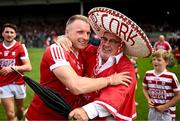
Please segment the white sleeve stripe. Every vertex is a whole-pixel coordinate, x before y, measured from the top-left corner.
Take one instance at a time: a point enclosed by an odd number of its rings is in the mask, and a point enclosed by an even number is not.
[[[103,105],[113,112],[115,116],[120,117],[118,118],[123,119],[128,121],[132,121],[133,118],[136,117],[137,114],[136,113],[131,116],[133,117],[128,117],[122,114],[118,113],[118,112],[115,108],[104,102],[100,101],[93,101],[98,104]]]
[[[62,58],[61,53],[62,55],[61,51],[59,47],[55,47],[54,50],[53,48],[55,56],[58,60]]]
[[[50,49],[51,53],[51,54],[53,58],[54,61],[55,59],[56,61],[57,57],[55,57],[55,53],[56,55],[54,47],[52,45]]]
[[[70,65],[69,62],[65,61],[61,63],[57,63],[55,64],[50,66],[50,69],[51,71],[56,68],[61,66],[65,66]]]
[[[65,59],[65,57],[63,49],[60,47],[61,53],[62,58]]]
[[[50,48],[51,54],[53,58],[54,61],[65,60],[66,60],[64,54],[63,50],[60,46],[54,45],[56,46],[51,46]]]
[[[28,58],[30,57],[26,57],[24,56],[19,58],[22,60],[30,59]]]
[[[29,59],[28,53],[27,49],[24,44],[22,44],[23,50],[24,48],[25,56],[19,57],[22,59]]]

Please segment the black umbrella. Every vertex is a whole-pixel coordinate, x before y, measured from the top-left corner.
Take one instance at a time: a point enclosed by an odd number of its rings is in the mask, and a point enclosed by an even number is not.
[[[41,85],[35,81],[28,77],[24,75],[23,75],[18,71],[13,68],[10,69],[12,69],[20,75],[21,75],[23,79],[31,88],[41,99],[48,107],[62,115],[66,118],[68,119],[68,114],[69,114],[71,110],[71,106],[67,103],[61,95],[55,91],[47,87]]]

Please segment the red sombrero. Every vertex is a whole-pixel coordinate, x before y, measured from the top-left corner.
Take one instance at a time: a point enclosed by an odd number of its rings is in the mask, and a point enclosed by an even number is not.
[[[95,7],[88,12],[88,18],[89,16],[91,26],[94,31],[97,35],[101,37],[104,33],[105,31],[109,31],[115,34],[121,38],[124,42],[126,46],[124,52],[128,55],[139,57],[147,57],[151,55],[152,51],[152,47],[146,35],[138,25],[126,16],[123,14],[119,12],[109,8],[103,7]]]

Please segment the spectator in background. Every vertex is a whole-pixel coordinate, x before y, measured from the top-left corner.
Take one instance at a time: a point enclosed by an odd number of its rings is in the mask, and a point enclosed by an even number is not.
[[[154,49],[155,51],[160,49],[167,50],[165,51],[171,52],[172,50],[172,48],[168,41],[165,40],[165,36],[164,35],[160,35],[158,39],[158,41],[156,41],[154,45]]]
[[[173,51],[174,53],[175,58],[176,58],[178,64],[180,64],[180,38],[179,38],[176,40],[176,44],[174,45],[176,45]]]
[[[174,52],[174,55],[178,64],[180,64],[180,51],[179,46],[175,46],[175,48],[173,52]]]
[[[154,68],[153,70],[147,71],[144,77],[143,86],[143,92],[147,100],[149,107],[148,121],[175,121],[176,107],[175,108],[176,103],[180,100],[180,86],[177,78],[175,74],[167,70],[166,67],[168,64],[170,53],[164,50],[160,49],[160,50],[155,51],[152,56],[152,64]]]
[[[57,39],[58,35],[56,31],[52,31],[49,36],[47,36],[44,43],[44,47],[47,48],[49,46]]]
[[[31,71],[32,67],[29,59],[27,50],[25,46],[25,45],[20,43],[15,40],[17,28],[16,25],[9,23],[2,25],[2,34],[3,38],[4,38],[2,43],[0,43],[0,70],[0,94],[1,102],[5,110],[7,117],[7,119],[11,121],[15,121],[16,114],[17,114],[17,118],[19,121],[23,119],[23,100],[25,99],[26,95],[26,88],[25,83],[21,76],[20,76],[10,68],[13,68],[18,71],[22,73],[24,72]]]
[[[97,46],[100,44],[100,38],[94,33],[92,33],[90,38],[89,41],[90,44]]]
[[[172,52],[172,48],[168,41],[166,41],[164,35],[160,35],[158,41],[156,42],[154,46],[154,50],[156,51],[160,49],[162,49],[167,51],[171,54],[170,55],[168,63],[168,67],[173,67],[175,64],[175,60],[174,56]]]

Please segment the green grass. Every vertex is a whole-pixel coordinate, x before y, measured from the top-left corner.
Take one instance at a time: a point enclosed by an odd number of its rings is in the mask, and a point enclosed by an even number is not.
[[[138,87],[136,93],[136,101],[140,104],[137,107],[137,120],[147,120],[148,110],[147,103],[142,91],[142,80],[144,75],[147,70],[152,69],[151,63],[149,58],[146,58],[142,59],[138,59],[138,65],[139,73],[141,78],[138,81]],[[30,77],[34,80],[39,81],[39,70],[40,62],[42,55],[44,51],[44,49],[36,48],[32,48],[28,49],[29,54],[32,65],[33,68],[31,72],[27,73],[25,74]],[[31,101],[34,94],[34,93],[27,85],[27,97],[24,104],[24,105],[26,109],[29,105]],[[169,70],[177,74],[178,79],[180,79],[180,66],[174,66],[173,68],[169,68]],[[0,106],[0,121],[5,120],[7,120],[5,114],[1,105]],[[177,103],[176,113],[177,115],[176,120],[180,120],[180,115],[177,114],[180,114],[180,102]]]

